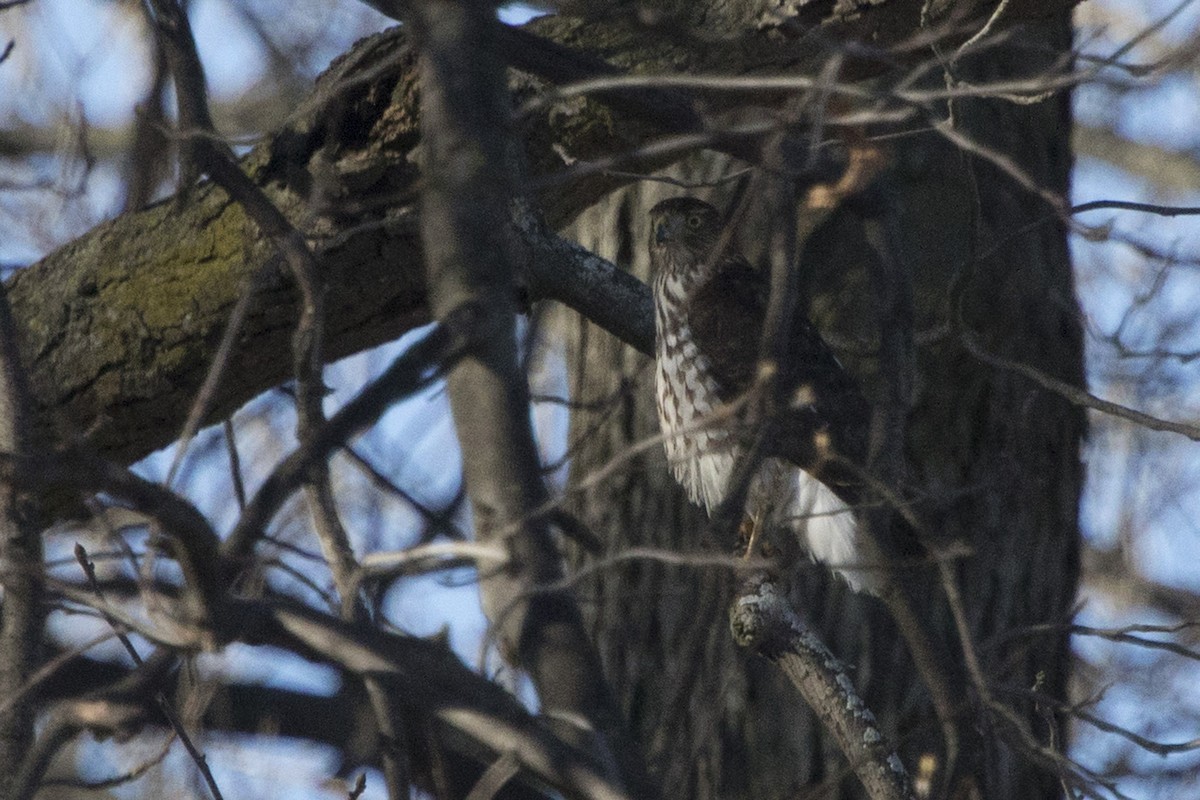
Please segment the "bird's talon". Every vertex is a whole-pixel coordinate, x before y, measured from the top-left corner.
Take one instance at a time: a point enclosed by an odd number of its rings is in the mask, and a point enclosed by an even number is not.
[[[746,516],[739,527],[739,542],[745,542],[742,559],[748,561],[753,558],[756,546],[760,537],[761,527],[755,517],[751,516]]]

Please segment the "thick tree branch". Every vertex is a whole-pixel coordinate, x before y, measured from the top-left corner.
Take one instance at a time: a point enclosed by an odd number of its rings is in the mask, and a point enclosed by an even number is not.
[[[736,641],[779,665],[835,738],[872,800],[910,800],[915,797],[906,771],[894,748],[879,729],[874,718],[854,689],[853,683],[845,669],[821,641],[819,636],[800,620],[787,601],[771,581],[760,576],[743,588],[731,610],[731,624]]]
[[[558,236],[548,228],[526,201],[518,200],[512,206],[512,220],[523,247],[520,253],[520,272],[524,276],[531,300],[554,299],[578,311],[591,321],[641,352],[651,355],[654,341],[653,300],[648,287],[634,276],[577,244]]]
[[[208,198],[217,218],[226,216],[236,245],[227,251],[229,262],[238,264],[235,270],[221,274],[215,285],[187,282],[187,289],[178,294],[179,304],[168,309],[147,301],[147,295],[130,295],[128,304],[111,303],[115,295],[99,296],[127,280],[123,276],[110,283],[106,277],[75,281],[48,303],[55,316],[49,325],[31,325],[34,346],[28,350],[45,364],[66,370],[95,353],[103,354],[99,368],[94,360],[88,362],[95,371],[84,379],[64,382],[65,390],[41,372],[39,380],[61,394],[46,403],[47,408],[58,408],[67,403],[83,416],[74,418],[64,415],[64,431],[88,430],[111,453],[121,452],[122,457],[137,453],[154,436],[167,436],[179,427],[160,424],[177,412],[167,408],[147,426],[145,405],[139,414],[130,414],[129,397],[151,403],[163,403],[164,389],[177,392],[172,403],[177,407],[186,407],[178,398],[193,391],[196,370],[202,372],[212,360],[207,351],[231,305],[227,293],[214,309],[205,293],[219,294],[242,282],[224,280],[238,269],[249,268],[241,275],[263,271],[271,273],[269,290],[281,299],[280,304],[258,310],[254,325],[265,325],[265,334],[254,343],[266,351],[259,356],[263,361],[274,360],[294,324],[299,304],[290,283],[275,269],[263,267],[270,262],[270,249],[238,209],[224,200],[222,193],[205,186],[182,197],[170,211],[186,218],[192,228],[184,227],[169,214],[157,218],[160,228],[143,242],[165,235],[185,249],[216,228],[209,217],[194,215],[194,198]],[[313,197],[331,197],[335,200],[320,206],[323,217],[302,228],[322,256],[321,269],[329,268],[330,281],[338,285],[343,277],[337,274],[342,256],[349,252],[365,264],[385,262],[397,268],[391,273],[365,271],[369,281],[372,275],[384,275],[377,283],[390,293],[390,283],[410,281],[415,288],[403,309],[402,326],[427,315],[424,287],[420,277],[414,278],[416,260],[396,259],[394,249],[401,249],[409,259],[420,255],[408,209],[402,206],[416,196],[417,186],[413,162],[437,154],[437,138],[431,137],[417,150],[415,108],[418,95],[408,54],[396,47],[396,38],[375,37],[342,62],[334,78],[330,78],[301,119],[245,163],[249,173],[288,214],[293,225],[316,207]],[[518,448],[498,446],[488,459],[481,459],[487,466],[510,470],[515,462],[518,474],[516,498],[503,496],[505,487],[486,498],[485,511],[501,508],[507,516],[494,539],[506,545],[516,542],[514,564],[553,564],[557,555],[547,543],[546,522],[529,512],[539,491],[533,484],[520,481],[537,470],[528,470],[529,455],[522,425],[513,409],[527,410],[525,401],[506,393],[511,385],[521,385],[510,369],[511,313],[513,282],[503,269],[501,275],[479,292],[491,314],[493,302],[498,300],[497,321],[485,320],[486,333],[502,345],[479,350],[486,367],[500,366],[501,391],[483,392],[490,376],[482,376],[467,400],[482,396],[486,403],[480,406],[513,423],[503,435],[522,440]],[[619,112],[612,114],[581,98],[577,109],[558,117],[574,118],[554,127],[529,126],[529,150],[536,172],[552,178],[542,183],[550,196],[563,202],[551,204],[558,223],[583,205],[583,198],[596,195],[624,178],[597,172],[592,180],[569,185],[552,179],[564,158],[578,158],[592,152],[604,154],[622,153],[630,141],[638,141],[646,127],[626,126]],[[707,48],[707,54],[677,59],[675,50],[664,46],[663,53],[644,59],[648,69],[668,67],[711,71],[717,59],[726,59],[719,66],[749,69],[776,64],[789,69],[801,69],[796,60],[771,61],[788,48],[785,40],[777,39],[771,50],[749,55],[734,48]],[[519,628],[513,650],[535,662],[547,675],[552,667],[577,665],[586,652],[567,639],[568,646],[548,657],[537,649],[548,641],[540,628],[518,613],[515,624],[504,618],[503,622]],[[352,295],[342,300],[347,312],[346,331],[358,331],[360,340],[369,339],[390,322],[387,308],[394,298],[381,292],[370,298],[374,304],[364,312]],[[79,247],[105,269],[140,254],[123,248],[137,246],[122,237],[119,224],[107,230],[117,232],[108,239],[97,238]],[[471,214],[496,222],[499,230],[506,216],[495,196],[465,196],[479,202],[486,213],[475,207],[444,228],[455,235],[444,237],[458,243],[472,241]],[[337,651],[324,656],[338,659],[340,664],[364,654],[353,650],[366,634],[344,630],[355,635],[347,642],[344,637],[317,635],[322,644]],[[561,706],[569,711],[587,709],[588,697],[581,702],[577,692],[589,682],[571,674],[566,679],[547,683],[568,699]],[[537,581],[526,581],[527,592],[513,592],[505,609],[537,609],[544,595],[538,594],[540,574]],[[642,31],[616,43],[606,38],[600,46],[621,54],[612,61],[641,58],[646,52],[626,43],[649,32]],[[193,276],[172,273],[173,265],[158,264],[159,269],[139,271],[137,278],[151,281],[186,282]],[[884,0],[879,7],[927,10],[954,4],[914,3],[903,0]],[[441,287],[435,285],[430,306],[456,309],[454,291],[439,294]],[[91,330],[115,319],[114,336],[95,345],[90,338]],[[438,242],[452,257],[431,248],[430,260],[447,264],[458,261],[452,247],[439,238]],[[636,321],[632,324],[613,313],[612,327],[624,330],[631,339],[641,338]],[[25,295],[31,308],[52,294],[32,282]],[[442,220],[427,206],[423,221],[426,231],[437,232]],[[495,732],[483,728],[465,731],[475,741],[495,742]],[[553,296],[555,290],[538,290],[536,269],[529,269],[529,294]],[[145,361],[132,360],[133,370],[122,374],[133,346],[141,346]],[[551,617],[549,625],[560,625],[570,636],[578,626],[574,620]],[[234,544],[251,545],[262,528],[251,527],[247,536],[230,538]],[[567,282],[581,305],[589,300],[579,290],[583,283],[568,276]],[[149,378],[151,384],[147,394],[130,394],[127,388]],[[240,386],[221,398],[223,409],[238,401]],[[704,130],[696,141],[720,145],[720,136]],[[206,277],[202,259],[189,261],[184,267]],[[813,13],[814,7],[839,9],[849,4],[805,4],[804,14]],[[433,179],[426,196],[435,198],[447,188]],[[582,264],[587,254],[568,253],[561,263]],[[244,379],[249,386],[267,382],[260,370]],[[478,240],[493,246],[500,238],[485,230]],[[202,342],[197,353],[186,352],[181,343]],[[269,498],[259,508],[269,520],[273,501]],[[380,663],[368,657],[357,663],[373,670]],[[492,488],[502,482],[495,475],[485,476],[485,484]],[[233,369],[240,381],[248,369],[240,364]],[[503,157],[482,160],[493,167],[505,162]],[[495,453],[518,456],[496,464]],[[263,624],[263,630],[272,626],[251,612],[247,617]],[[457,61],[467,64],[481,53],[470,53]],[[578,30],[595,31],[593,23],[578,23]],[[638,287],[630,283],[628,296],[638,297]],[[534,629],[532,645],[526,641],[525,629]],[[589,784],[600,793],[606,788],[602,781]],[[140,427],[153,427],[150,437],[136,431]],[[605,279],[599,285],[605,292],[615,280]],[[910,16],[905,33],[912,34],[915,28]],[[436,124],[428,119],[422,121],[427,132]],[[115,416],[123,415],[124,427],[114,423]],[[305,618],[300,626],[307,629],[314,620]],[[504,253],[502,246],[488,248],[493,253]],[[568,21],[559,26],[564,30],[577,23]],[[1013,10],[1028,4],[1006,3]],[[349,342],[355,334],[339,332]],[[279,364],[281,376],[287,373],[286,365]],[[660,124],[671,130],[672,120]],[[162,341],[169,338],[171,346],[162,347]],[[562,257],[563,249],[550,247]],[[528,82],[518,86],[528,92]],[[567,659],[555,658],[565,651]],[[567,605],[567,618],[574,611]],[[131,436],[141,436],[133,445]],[[103,395],[104,404],[94,402]],[[532,532],[537,536],[520,539]],[[536,764],[525,766],[536,771]],[[696,50],[694,40],[687,43]]]

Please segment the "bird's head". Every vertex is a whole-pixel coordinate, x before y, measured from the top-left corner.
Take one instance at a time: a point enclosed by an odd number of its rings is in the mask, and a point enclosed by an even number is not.
[[[695,263],[707,259],[718,240],[722,229],[721,216],[717,209],[707,203],[692,197],[677,197],[661,201],[650,210],[651,231],[649,245],[651,255],[660,257],[653,260],[668,263],[677,261],[682,256],[688,256],[687,262]]]

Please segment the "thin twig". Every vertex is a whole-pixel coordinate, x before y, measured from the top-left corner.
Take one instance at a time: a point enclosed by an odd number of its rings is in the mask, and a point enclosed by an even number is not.
[[[1011,694],[1035,699],[1039,703],[1046,704],[1077,718],[1100,730],[1120,736],[1145,751],[1164,757],[1175,754],[1189,752],[1200,749],[1200,736],[1184,742],[1169,743],[1156,741],[1133,731],[1123,726],[1115,724],[1088,712],[1078,705],[1068,704],[1039,692],[1022,688],[1005,688],[1001,691]]]
[[[340,449],[355,465],[359,467],[378,488],[401,499],[418,512],[432,529],[432,533],[443,533],[454,540],[463,540],[467,536],[454,524],[454,514],[458,504],[454,503],[440,510],[431,508],[417,498],[413,494],[390,479],[376,468],[374,464],[351,445],[347,444]]]
[[[474,333],[473,312],[468,308],[449,318],[395,359],[391,365],[344,406],[306,442],[289,456],[268,476],[250,502],[221,548],[224,556],[238,563],[247,558],[273,516],[302,481],[309,465],[327,457],[374,423],[394,402],[419,390],[461,357]]]
[[[1127,210],[1153,214],[1168,217],[1200,215],[1200,207],[1188,206],[1174,206],[1162,204],[1151,204],[1138,202],[1118,200],[1096,200],[1072,206],[1069,211],[1072,215],[1100,209],[1110,209]]]
[[[1000,357],[988,352],[971,332],[962,331],[960,337],[963,346],[971,355],[987,364],[1022,375],[1048,390],[1079,406],[1092,409],[1133,422],[1151,430],[1180,434],[1194,441],[1200,441],[1200,426],[1161,419],[1114,402],[1102,399],[1080,388],[1029,365]]]
[[[229,459],[230,475],[234,490],[236,500],[240,511],[244,511],[246,504],[246,493],[232,418],[227,418],[223,423],[223,429],[224,439]]]
[[[223,796],[207,763],[205,755],[196,747],[166,696],[160,691],[155,694],[154,701],[200,771],[210,792],[215,800],[223,800]],[[89,582],[96,596],[101,602],[97,608],[102,613],[135,664],[140,668],[145,663],[123,628],[109,613],[102,589],[97,579],[95,568],[82,544],[75,543],[75,555]]]
[[[174,731],[166,738],[158,752],[121,774],[98,780],[64,779],[49,778],[43,781],[42,786],[55,786],[67,788],[85,789],[89,791],[99,791],[118,787],[139,779],[152,769],[161,764],[169,753],[176,739]]]

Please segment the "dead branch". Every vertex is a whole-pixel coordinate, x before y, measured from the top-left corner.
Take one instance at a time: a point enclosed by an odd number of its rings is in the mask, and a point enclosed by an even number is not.
[[[744,584],[730,613],[733,634],[738,643],[778,664],[827,728],[833,733],[846,757],[872,800],[915,800],[908,775],[893,746],[879,729],[873,716],[856,692],[845,668],[791,608],[787,600],[770,580],[760,575]]]

